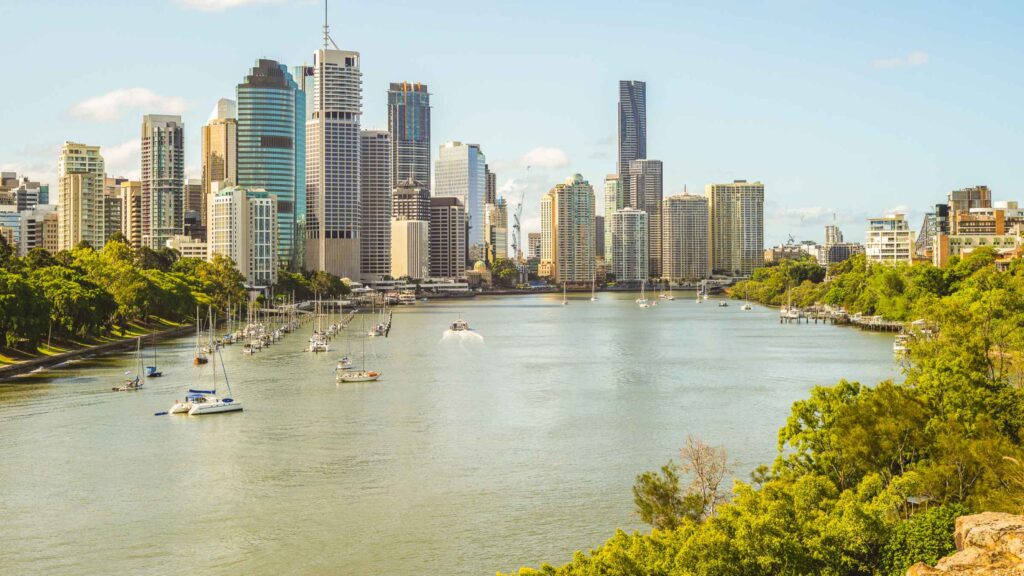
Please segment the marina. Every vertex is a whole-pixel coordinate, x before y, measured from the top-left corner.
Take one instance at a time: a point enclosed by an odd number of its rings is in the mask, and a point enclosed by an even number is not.
[[[90,574],[99,566],[112,573],[297,574],[491,573],[541,561],[567,562],[573,549],[589,549],[610,536],[614,527],[638,530],[630,489],[637,474],[664,465],[690,433],[726,447],[739,478],[774,456],[775,433],[795,400],[806,397],[810,387],[848,378],[870,383],[899,376],[891,335],[776,322],[777,310],[754,305],[751,309],[696,305],[693,291],[638,311],[634,292],[560,293],[431,302],[393,308],[388,338],[369,338],[368,327],[381,321],[380,310],[321,317],[321,328],[344,322],[326,354],[305,352],[317,323],[310,320],[256,354],[244,354],[242,345],[226,346],[210,355],[222,379],[221,355],[234,397],[245,403],[245,410],[213,416],[153,415],[170,407],[192,390],[209,391],[211,366],[194,366],[195,334],[141,347],[144,363],[156,353],[162,375],[130,395],[109,390],[139,364],[136,349],[37,373],[0,387],[0,435],[3,454],[0,537],[9,544],[0,559],[0,573]],[[364,344],[366,370],[385,374],[376,382],[336,382],[341,357],[348,356],[348,369],[361,369]],[[217,542],[198,555],[181,555],[199,542]],[[451,330],[456,319],[472,330]]]

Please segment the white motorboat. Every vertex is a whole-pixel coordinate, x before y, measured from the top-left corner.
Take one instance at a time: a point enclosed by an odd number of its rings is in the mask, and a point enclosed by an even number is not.
[[[204,396],[192,403],[187,415],[193,416],[227,412],[242,411],[243,408],[240,402],[236,402],[231,398],[221,398],[214,396]]]
[[[329,347],[326,341],[322,339],[318,339],[311,342],[308,350],[314,353],[327,352],[329,351]]]
[[[741,310],[745,311],[749,311],[752,310],[752,306],[748,303],[744,303],[741,307]]]
[[[728,302],[722,300],[718,302],[718,307],[727,307],[729,306]]]
[[[455,332],[466,331],[470,331],[471,329],[466,321],[465,321],[460,317],[459,319],[449,325],[449,330]]]
[[[353,369],[353,364],[349,358],[346,356],[338,360],[336,367],[336,371],[347,371]]]

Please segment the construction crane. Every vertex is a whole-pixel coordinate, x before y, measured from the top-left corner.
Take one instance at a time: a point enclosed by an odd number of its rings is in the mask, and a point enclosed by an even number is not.
[[[525,186],[521,194],[520,201],[513,216],[513,230],[512,247],[517,263],[522,263],[525,261],[522,254],[521,237],[521,218],[523,206],[525,199]],[[526,166],[527,173],[529,173],[530,167]]]

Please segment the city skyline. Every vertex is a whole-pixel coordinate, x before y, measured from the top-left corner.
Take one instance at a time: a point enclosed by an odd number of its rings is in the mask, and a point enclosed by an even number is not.
[[[997,19],[952,6],[920,12],[911,6],[881,9],[889,21],[883,26],[860,12],[837,7],[747,6],[713,12],[704,3],[656,7],[663,18],[641,20],[649,29],[647,46],[602,46],[611,7],[601,1],[579,12],[585,26],[558,41],[533,21],[518,35],[499,40],[467,22],[451,3],[441,2],[427,20],[452,19],[443,33],[384,41],[354,22],[397,18],[400,24],[424,15],[403,12],[386,2],[371,6],[347,6],[330,18],[340,48],[364,53],[364,129],[385,128],[388,83],[410,78],[432,86],[432,142],[457,140],[480,143],[499,178],[498,188],[513,203],[525,188],[524,233],[539,229],[538,199],[550,186],[577,171],[593,182],[615,171],[616,84],[626,78],[647,83],[648,156],[665,161],[665,196],[736,178],[762,181],[772,188],[765,209],[765,245],[779,243],[788,233],[815,240],[835,209],[841,224],[863,224],[869,216],[904,206],[914,227],[933,199],[949,190],[986,183],[998,199],[1015,199],[1012,150],[1014,82],[998,74],[998,61],[1021,46],[1012,34],[1021,8],[996,4]],[[111,72],[85,75],[61,61],[62,90],[9,93],[2,115],[10,136],[0,143],[0,167],[55,186],[56,152],[65,139],[100,145],[111,175],[138,179],[137,127],[143,114],[181,114],[186,128],[186,178],[199,177],[199,128],[218,99],[232,96],[239,74],[262,56],[293,66],[307,62],[318,38],[322,3],[272,2],[214,11],[191,9],[217,2],[147,2],[118,9],[65,5],[58,11],[27,5],[0,7],[0,16],[13,21],[47,21],[46,38],[36,30],[14,30],[0,42],[9,52],[19,45],[44,46],[49,38],[75,37],[90,43],[99,62],[111,62]],[[81,34],[81,20],[115,18],[126,24],[151,19],[156,12],[167,26],[138,50],[126,52],[121,39]],[[26,61],[13,63],[10,73],[25,85],[46,86],[49,78]],[[530,6],[495,6],[489,11],[507,22],[529,21]],[[233,22],[255,32],[228,44],[211,33]],[[954,33],[969,25],[984,27],[988,40],[983,44]],[[200,40],[194,46],[158,40],[186,29]],[[727,20],[732,26],[729,40],[702,31]],[[561,75],[569,63],[581,80],[566,88]],[[622,26],[640,26],[639,16],[619,15]],[[473,52],[455,57],[456,45],[474,42]],[[801,41],[786,35],[796,28],[814,31]],[[758,23],[771,16],[780,24],[767,32]],[[971,133],[969,140],[941,137],[949,133]],[[874,42],[865,44],[860,36],[870,28]],[[747,133],[739,143],[730,134],[741,128]],[[530,39],[530,54],[514,46]],[[968,87],[986,85],[981,93]]]

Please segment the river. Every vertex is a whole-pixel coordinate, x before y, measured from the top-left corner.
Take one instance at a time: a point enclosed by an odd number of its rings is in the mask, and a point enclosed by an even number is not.
[[[350,346],[336,338],[333,352],[316,356],[303,352],[311,325],[250,358],[236,345],[223,351],[234,398],[244,404],[245,412],[200,417],[153,415],[168,409],[187,387],[209,384],[210,368],[191,365],[192,341],[187,338],[160,344],[157,357],[165,375],[136,392],[111,392],[135,362],[131,353],[92,359],[0,387],[0,574],[489,574],[541,562],[566,563],[574,550],[594,548],[617,529],[644,529],[632,511],[631,486],[637,473],[658,468],[675,455],[689,433],[725,447],[739,477],[771,459],[790,405],[817,384],[829,385],[844,377],[870,383],[900,376],[892,357],[892,337],[825,325],[780,325],[775,310],[695,303],[691,292],[647,310],[637,308],[630,293],[602,293],[598,302],[577,294],[563,307],[557,294],[434,301],[396,309],[390,338],[349,340],[357,364],[365,340],[367,367],[384,373],[377,384],[335,384],[333,363]],[[443,337],[446,326],[461,314],[480,336]],[[356,333],[363,320],[358,315],[348,330]]]

